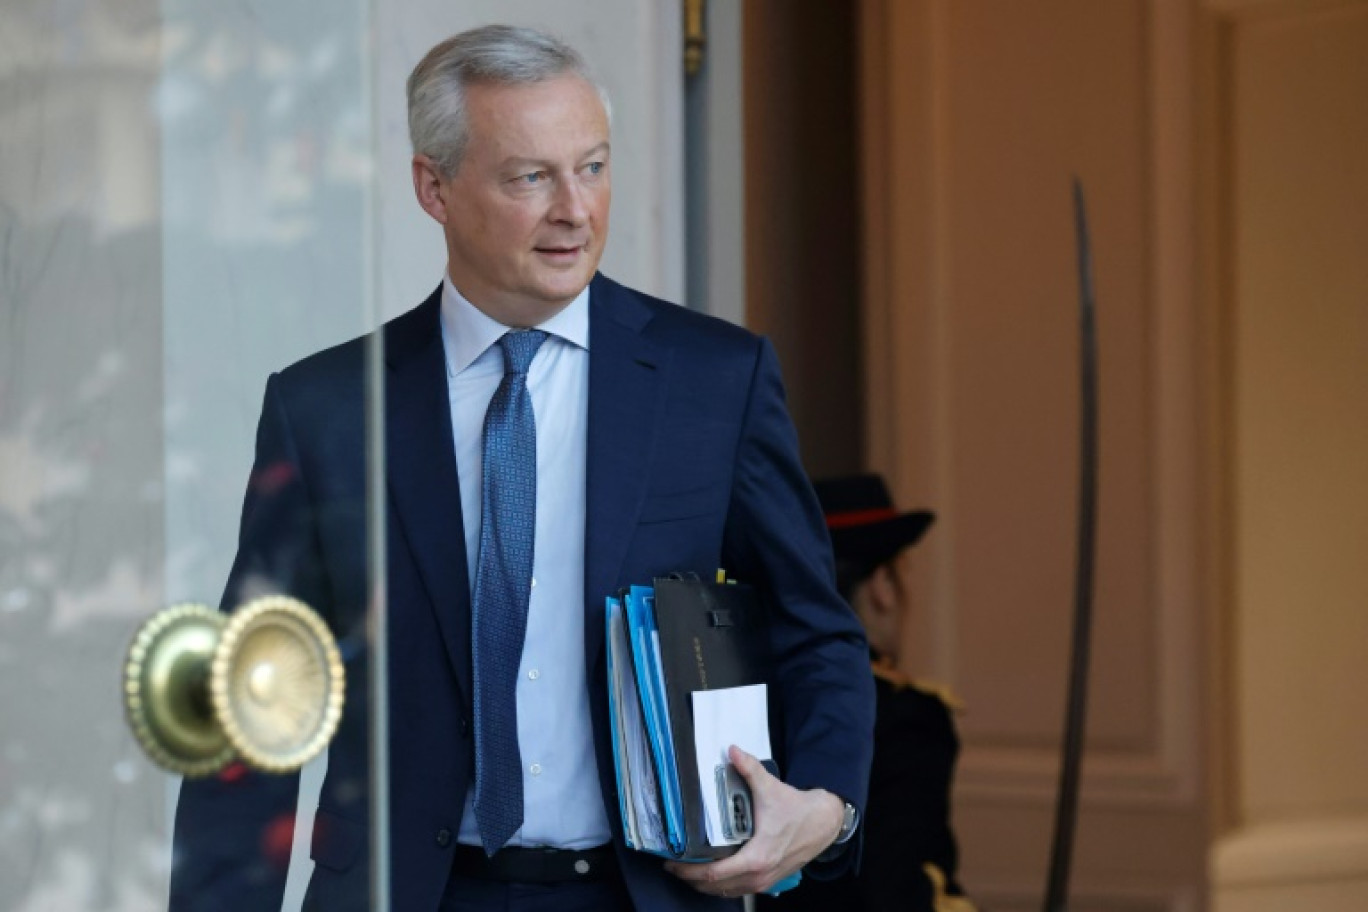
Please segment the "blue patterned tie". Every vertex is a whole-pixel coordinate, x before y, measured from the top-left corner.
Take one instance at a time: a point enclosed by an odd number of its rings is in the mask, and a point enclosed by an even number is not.
[[[500,338],[506,372],[490,403],[484,425],[482,522],[473,603],[473,643],[476,762],[474,809],[485,851],[491,856],[521,827],[523,819],[523,785],[516,716],[516,685],[525,633],[533,566],[536,492],[536,443],[534,411],[526,385],[528,367],[547,334],[539,330],[512,331]]]

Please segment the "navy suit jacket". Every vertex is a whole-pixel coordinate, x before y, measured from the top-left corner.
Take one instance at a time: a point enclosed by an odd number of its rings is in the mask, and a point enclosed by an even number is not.
[[[780,729],[773,738],[786,781],[798,788],[822,787],[863,807],[871,758],[873,706],[866,642],[856,619],[837,593],[823,517],[803,471],[774,353],[768,342],[738,327],[635,292],[599,275],[591,285],[585,591],[585,655],[599,777],[624,876],[637,908],[653,911],[735,909],[738,903],[702,895],[662,870],[662,860],[623,847],[611,752],[603,649],[605,595],[677,570],[711,577],[718,567],[766,593],[774,675],[770,691]],[[473,767],[470,592],[441,335],[439,289],[421,305],[384,326],[385,408],[391,892],[395,912],[431,912],[439,905]],[[224,599],[226,610],[257,594],[288,592],[319,610],[338,636],[347,670],[347,705],[329,757],[311,842],[314,867],[305,907],[328,910],[365,909],[369,893],[368,735],[370,728],[365,612],[368,597],[364,364],[368,346],[363,338],[309,357],[268,379],[236,557]],[[263,776],[235,768],[224,776],[184,783],[177,811],[171,905],[174,910],[279,908],[297,791],[297,776]]]

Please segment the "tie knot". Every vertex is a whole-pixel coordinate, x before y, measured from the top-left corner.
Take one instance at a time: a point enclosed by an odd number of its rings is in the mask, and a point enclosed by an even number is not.
[[[505,374],[526,374],[533,358],[541,345],[547,337],[547,333],[540,330],[514,330],[508,332],[499,339],[499,343],[504,351]]]

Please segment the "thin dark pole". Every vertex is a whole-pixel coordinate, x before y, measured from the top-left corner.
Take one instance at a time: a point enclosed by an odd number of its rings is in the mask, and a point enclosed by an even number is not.
[[[1051,858],[1044,912],[1065,912],[1068,895],[1068,883],[1077,813],[1082,753],[1086,724],[1086,695],[1090,653],[1095,535],[1097,467],[1097,354],[1091,255],[1083,191],[1080,182],[1074,178],[1074,196],[1080,295],[1079,310],[1080,344],[1080,466],[1077,525],[1077,553],[1071,657],[1063,752]]]

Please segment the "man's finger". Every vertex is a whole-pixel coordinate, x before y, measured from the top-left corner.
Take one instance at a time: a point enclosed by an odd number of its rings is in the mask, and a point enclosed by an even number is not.
[[[762,847],[752,839],[734,855],[716,861],[704,863],[686,863],[670,861],[665,864],[666,870],[690,884],[707,892],[718,892],[725,884],[735,896],[745,892],[756,892],[756,888],[748,885],[767,874],[769,869],[760,856]]]
[[[729,748],[729,759],[750,787],[753,793],[757,793],[762,787],[767,787],[774,778],[758,759],[737,746],[733,745]]]
[[[746,847],[744,846],[736,854],[717,861],[701,863],[666,862],[666,869],[682,879],[693,883],[704,883],[724,881],[734,876],[746,873],[749,858],[745,855]]]

